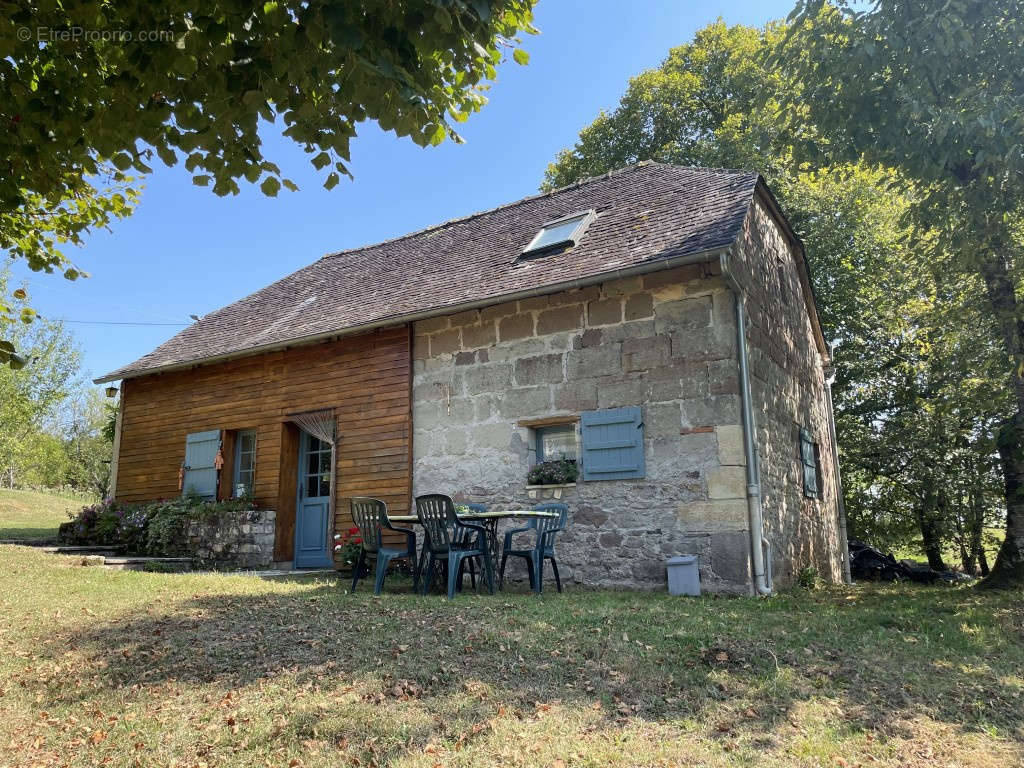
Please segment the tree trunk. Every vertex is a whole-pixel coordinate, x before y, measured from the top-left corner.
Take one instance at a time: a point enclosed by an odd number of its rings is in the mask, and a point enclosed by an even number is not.
[[[954,540],[957,546],[962,569],[966,573],[973,574],[975,569],[974,560],[974,551],[971,547],[971,518],[972,510],[968,505],[961,503],[964,499],[960,498],[956,507],[957,511],[950,516],[955,530]]]
[[[936,570],[945,571],[946,567],[942,558],[941,540],[938,533],[938,527],[933,515],[924,513],[918,515],[919,525],[924,542],[924,550],[930,567]]]
[[[961,543],[960,550],[961,566],[965,574],[974,575],[976,572],[975,550],[970,550]]]
[[[1006,535],[991,573],[979,586],[987,588],[1007,588],[1024,586],[1024,416],[1024,318],[1020,315],[1013,282],[1009,275],[1005,258],[999,253],[991,252],[982,259],[980,269],[990,304],[1000,328],[1006,352],[1011,363],[1011,378],[1017,402],[1017,412],[1001,426],[998,438],[998,445],[1004,481],[1007,512]]]
[[[1006,535],[990,574],[979,586],[987,588],[1011,588],[1024,586],[1024,417],[1019,413],[1001,426],[998,445],[1003,470],[1007,511],[1007,524]]]
[[[942,544],[937,511],[937,499],[934,490],[927,493],[923,504],[916,508],[916,516],[923,543],[923,549],[925,553],[930,567],[937,570],[946,570],[941,553]]]
[[[985,519],[984,492],[984,475],[983,470],[979,469],[976,480],[971,490],[968,513],[968,530],[967,534],[970,565],[969,570],[965,560],[965,573],[976,574],[975,563],[982,567],[982,576],[987,575],[988,571],[987,562],[985,562],[983,539]]]

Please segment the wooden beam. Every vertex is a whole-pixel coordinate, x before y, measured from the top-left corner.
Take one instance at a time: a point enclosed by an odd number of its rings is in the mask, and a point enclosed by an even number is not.
[[[577,423],[579,420],[579,414],[568,414],[562,415],[531,419],[524,419],[517,421],[517,426],[527,428],[536,428],[550,426],[557,426]]]

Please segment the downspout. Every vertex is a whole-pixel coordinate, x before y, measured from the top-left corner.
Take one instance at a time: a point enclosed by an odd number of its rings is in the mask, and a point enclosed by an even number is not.
[[[753,568],[753,586],[758,595],[766,596],[772,594],[771,559],[771,545],[764,533],[762,499],[759,466],[749,373],[746,333],[745,293],[729,268],[728,255],[723,252],[720,257],[722,273],[735,298],[736,337],[740,383],[742,426],[746,465],[746,488]]]
[[[835,425],[832,386],[835,380],[834,367],[828,373],[825,383],[825,390],[828,412],[828,424],[833,464],[834,481],[838,512],[838,522],[844,582],[848,584],[852,583],[851,566],[850,562],[846,513],[838,451],[837,436]],[[830,348],[830,360],[832,356]]]
[[[119,466],[125,393],[125,386],[126,382],[122,381],[117,405],[110,471],[108,482],[107,496],[112,499],[116,499]]]

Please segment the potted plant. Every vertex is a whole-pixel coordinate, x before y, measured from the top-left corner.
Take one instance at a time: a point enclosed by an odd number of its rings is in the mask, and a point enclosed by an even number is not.
[[[354,526],[342,533],[334,535],[335,544],[334,549],[335,557],[347,568],[351,570],[355,565],[358,560],[362,546],[362,539],[358,527]]]
[[[577,463],[574,459],[560,459],[538,463],[530,469],[527,481],[529,485],[561,485],[575,483],[579,473]]]

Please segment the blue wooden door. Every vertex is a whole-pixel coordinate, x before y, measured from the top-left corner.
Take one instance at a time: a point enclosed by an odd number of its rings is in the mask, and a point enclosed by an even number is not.
[[[330,496],[332,492],[331,473],[331,449],[329,444],[303,431],[301,443],[298,478],[298,496],[296,514],[295,568],[319,568],[331,566],[332,562],[329,550],[330,538]]]

